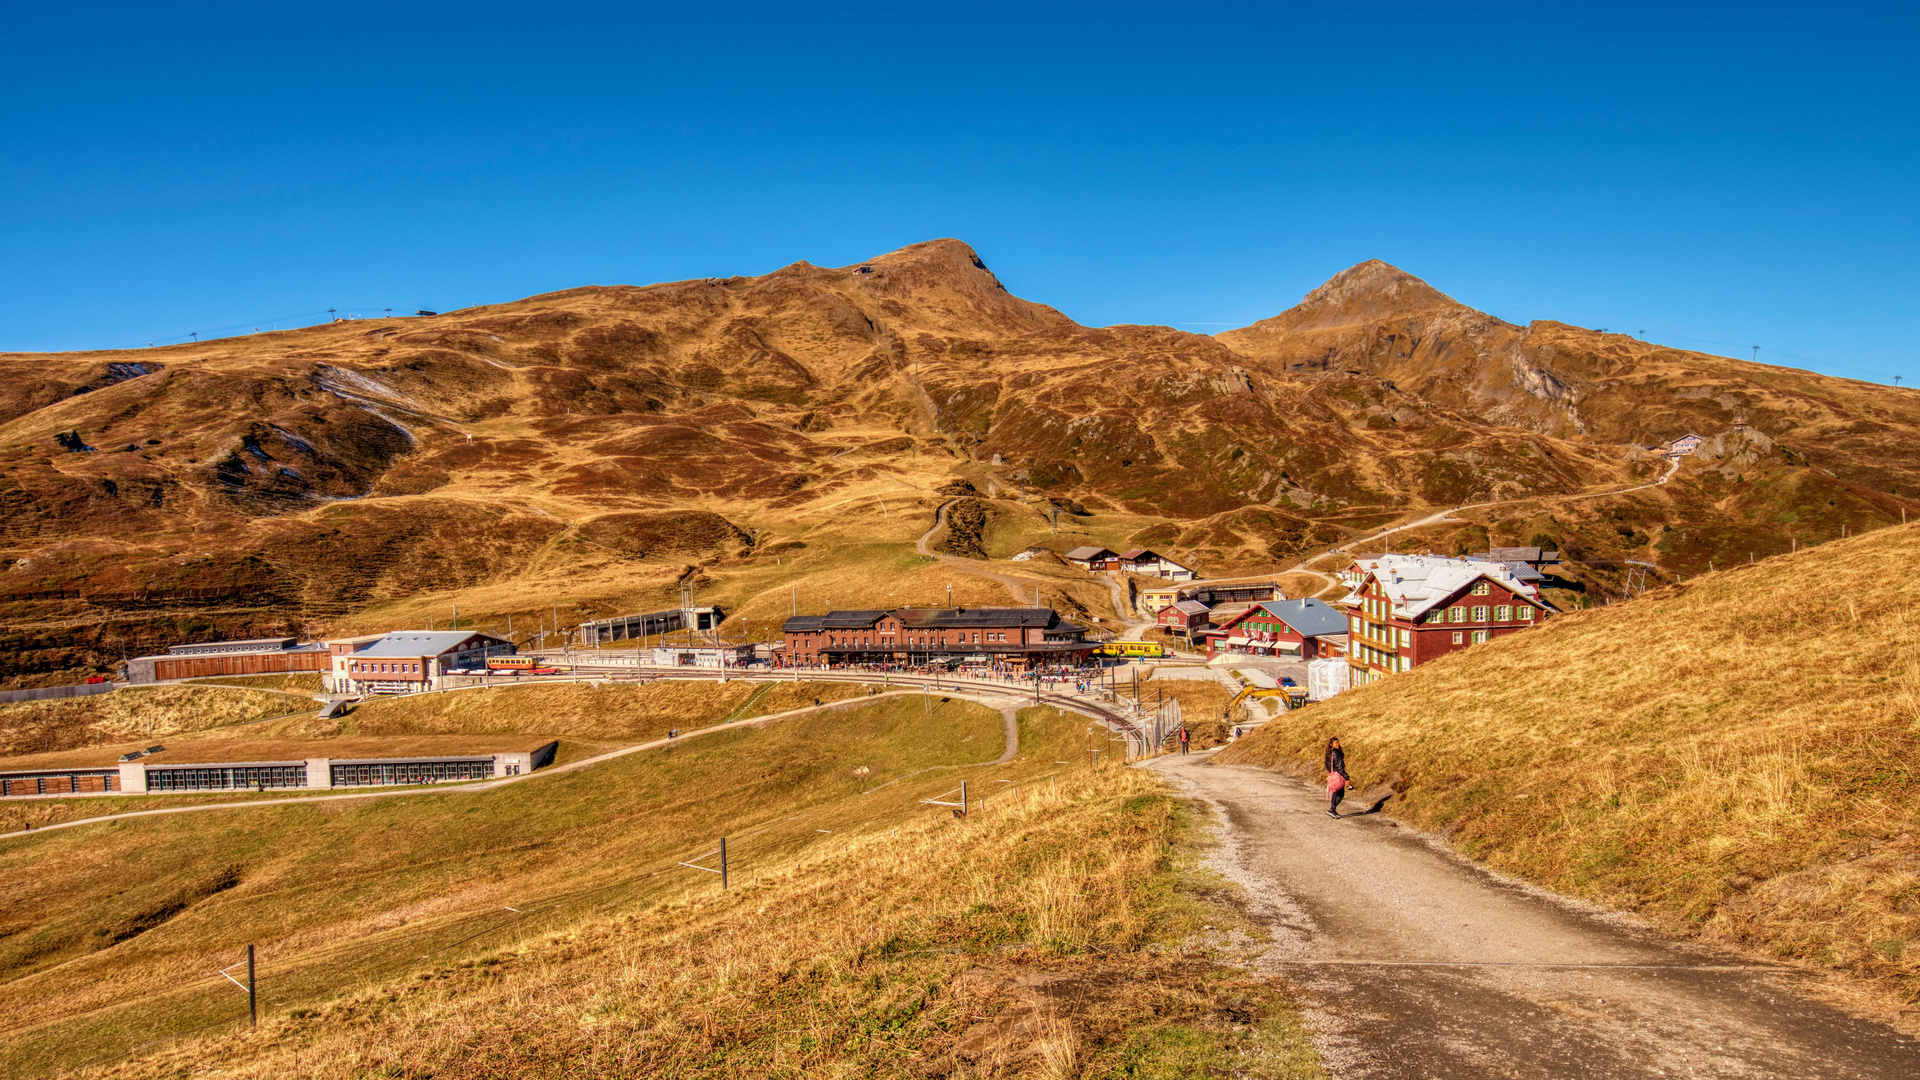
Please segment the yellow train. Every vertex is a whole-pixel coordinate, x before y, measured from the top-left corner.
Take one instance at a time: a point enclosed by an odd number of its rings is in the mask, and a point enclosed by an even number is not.
[[[1111,641],[1102,645],[1093,652],[1095,656],[1114,658],[1163,658],[1169,655],[1164,646],[1158,642],[1135,641]]]

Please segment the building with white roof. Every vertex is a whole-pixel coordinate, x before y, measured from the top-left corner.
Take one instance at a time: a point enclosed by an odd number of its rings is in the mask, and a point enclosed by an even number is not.
[[[1348,663],[1353,669],[1353,684],[1358,686],[1490,639],[1533,626],[1555,612],[1536,586],[1502,563],[1432,556],[1390,555],[1370,556],[1361,580],[1340,604],[1347,610],[1349,633]]]

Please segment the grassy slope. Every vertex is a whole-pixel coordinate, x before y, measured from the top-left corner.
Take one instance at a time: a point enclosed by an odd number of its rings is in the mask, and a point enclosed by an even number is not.
[[[1844,970],[1908,1001],[1920,988],[1920,709],[1920,583],[1910,571],[1920,553],[1920,526],[1890,529],[1698,578],[1635,602],[1560,617],[1538,630],[1482,646],[1275,722],[1222,754],[1222,759],[1313,774],[1326,736],[1340,735],[1362,786],[1389,781],[1401,791],[1393,812],[1445,835],[1474,858],[1560,891],[1639,911],[1666,927]]]
[[[169,1059],[131,1068],[166,1075],[204,1059],[264,1076],[320,1068],[351,1076],[406,1062],[439,1075],[497,1074],[502,1061],[543,1072],[563,1053],[595,1062],[595,1074],[763,1075],[846,1060],[889,1069],[904,1062],[1052,1053],[1119,1068],[1158,1061],[1179,1075],[1255,1049],[1273,1076],[1313,1076],[1299,1031],[1274,991],[1206,963],[1139,952],[1191,922],[1167,890],[1176,810],[1143,776],[1072,768],[1056,793],[1038,785],[1083,737],[1081,718],[1027,709],[1018,761],[964,773],[992,801],[964,825],[917,802],[955,784],[955,769],[941,767],[862,796],[871,785],[930,766],[991,758],[1000,748],[1000,717],[980,707],[949,701],[927,718],[916,699],[719,735],[498,791],[128,822],[20,841],[0,854],[5,910],[5,1072],[40,1073],[233,1016],[232,988],[207,976],[249,939],[261,945],[267,1038],[182,1044]],[[673,866],[731,835],[735,893],[717,902],[707,876]],[[1013,978],[1035,968],[1064,985],[1056,1006],[1047,988]],[[1143,1005],[1161,1019],[1140,1025]]]
[[[0,705],[0,755],[13,756],[110,745],[203,730],[316,708],[311,698],[259,689],[170,685],[124,689],[98,696]]]

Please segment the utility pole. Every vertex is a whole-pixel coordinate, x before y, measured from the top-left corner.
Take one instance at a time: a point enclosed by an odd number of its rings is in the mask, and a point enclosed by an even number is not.
[[[250,1026],[257,1027],[257,992],[255,958],[255,945],[249,944],[247,948],[247,991],[249,1003]]]
[[[1753,354],[1753,361],[1757,363],[1757,356],[1760,346],[1756,345],[1752,346]]]

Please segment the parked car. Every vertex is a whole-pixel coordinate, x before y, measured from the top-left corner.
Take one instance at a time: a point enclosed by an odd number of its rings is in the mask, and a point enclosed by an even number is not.
[[[109,681],[107,677],[97,675],[95,676],[90,676],[85,679],[85,684],[92,685],[99,684],[103,684]]]
[[[1279,680],[1281,687],[1293,687],[1299,685],[1291,677],[1283,676]]]

